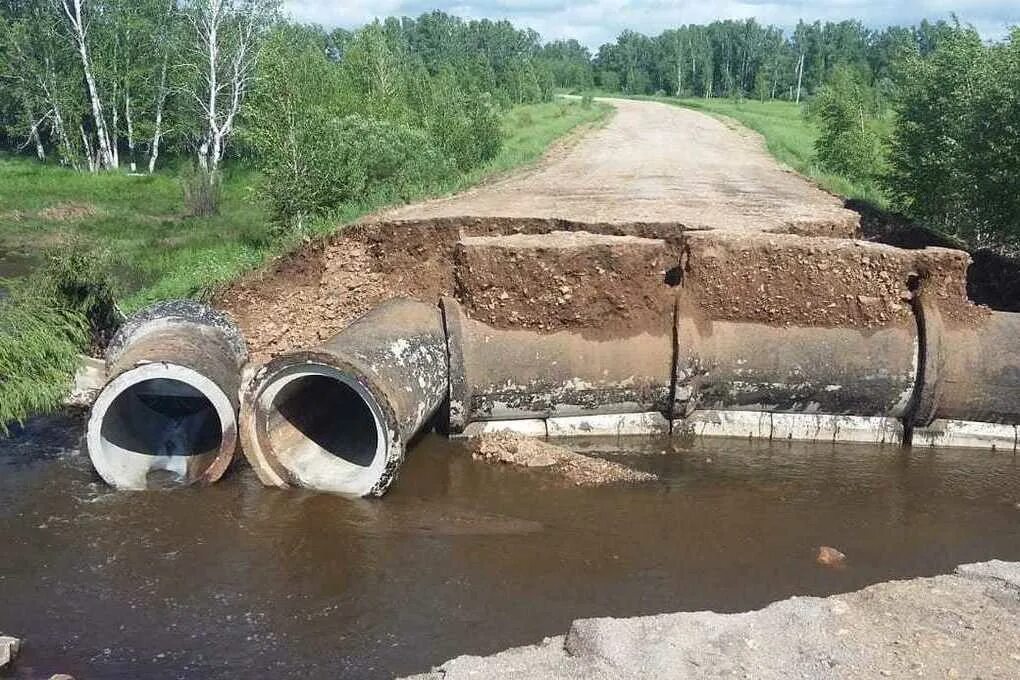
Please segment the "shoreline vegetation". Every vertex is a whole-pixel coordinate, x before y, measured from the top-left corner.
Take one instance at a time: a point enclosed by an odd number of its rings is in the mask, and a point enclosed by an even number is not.
[[[220,212],[214,216],[188,217],[181,208],[182,179],[172,169],[140,177],[121,172],[87,174],[23,158],[0,156],[0,185],[7,187],[0,197],[0,250],[33,257],[39,263],[33,275],[0,283],[9,293],[0,301],[0,435],[10,423],[59,407],[72,381],[79,351],[101,343],[90,342],[113,301],[127,314],[155,301],[178,297],[208,298],[216,287],[228,283],[313,238],[334,234],[363,216],[401,202],[378,197],[348,203],[309,222],[301,235],[275,232],[259,192],[264,179],[258,172],[236,165],[224,168]],[[503,145],[493,158],[478,166],[418,187],[404,198],[404,202],[440,197],[489,181],[538,161],[551,146],[583,127],[601,125],[613,111],[609,105],[559,99],[554,101],[516,106],[502,114]],[[69,307],[57,288],[79,290],[95,283],[92,297]],[[74,253],[84,253],[88,261],[67,262],[65,258]]]

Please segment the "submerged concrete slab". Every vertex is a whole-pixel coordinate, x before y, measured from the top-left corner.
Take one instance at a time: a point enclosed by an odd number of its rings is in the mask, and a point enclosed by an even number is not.
[[[546,422],[549,437],[587,436],[604,436],[654,435],[669,434],[670,422],[660,413],[654,412],[563,417],[549,418]]]
[[[785,679],[909,677],[940,678],[1020,678],[1020,564],[994,561],[959,567],[953,575],[881,583],[856,592],[824,598],[794,597],[756,611],[734,614],[691,612],[622,619],[602,618],[575,621],[565,636],[548,638],[538,645],[508,650],[489,657],[461,656],[419,677],[450,680],[491,678],[541,680],[588,678],[726,678]]]
[[[915,428],[913,435],[913,446],[973,448],[1015,452],[1020,448],[1020,428],[1014,425],[952,420],[937,419],[928,426]]]
[[[735,411],[702,410],[693,412],[688,418],[673,422],[673,431],[678,434],[683,433],[696,436],[731,437],[771,440],[787,440],[825,442],[848,442],[899,445],[903,440],[903,426],[897,419],[880,417],[842,416],[823,414],[799,414]]]
[[[531,437],[547,437],[547,427],[545,419],[519,419],[517,420],[493,421],[475,421],[468,424],[462,433],[451,435],[455,438],[469,438],[476,437],[486,434],[491,434],[503,432],[515,433]]]

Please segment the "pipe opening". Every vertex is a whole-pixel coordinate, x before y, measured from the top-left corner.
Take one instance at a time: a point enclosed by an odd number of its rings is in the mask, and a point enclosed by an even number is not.
[[[344,380],[330,375],[307,374],[294,377],[282,385],[270,401],[267,417],[267,432],[270,445],[278,457],[284,456],[293,462],[325,453],[355,468],[369,468],[381,452],[380,427],[373,410],[362,395]]]
[[[186,382],[167,378],[155,378],[134,383],[120,392],[106,410],[101,427],[101,441],[104,446],[109,445],[128,452],[153,456],[180,456],[189,457],[218,452],[222,442],[223,428],[216,407],[204,393]]]

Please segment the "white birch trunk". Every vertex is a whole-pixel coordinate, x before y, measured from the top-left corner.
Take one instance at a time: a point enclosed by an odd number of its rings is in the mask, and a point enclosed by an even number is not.
[[[130,91],[126,83],[125,85],[124,105],[125,109],[125,119],[127,138],[127,143],[130,166],[130,170],[133,174],[137,172],[137,165],[135,153],[135,141],[132,114],[131,111],[131,102]]]
[[[96,169],[115,168],[116,166],[111,150],[102,104],[97,88],[87,44],[87,32],[82,13],[82,0],[60,0],[60,5],[68,19],[73,32],[77,50],[79,54],[88,91],[95,126],[98,145],[98,163],[90,159],[90,169],[93,173]]]
[[[97,167],[96,160],[93,156],[92,148],[83,126],[79,124],[79,131],[81,136],[81,140],[83,145],[83,149],[89,171],[93,173],[97,171]]]
[[[112,118],[110,131],[110,138],[111,156],[113,167],[119,167],[119,109],[118,104],[119,96],[119,88],[116,80],[113,87],[112,108]]]
[[[163,112],[167,95],[166,78],[167,80],[167,67],[168,55],[164,53],[160,76],[160,81],[155,109],[154,131],[149,154],[148,169],[149,175],[154,172],[157,160],[159,155],[162,133]]]
[[[802,79],[805,59],[805,55],[802,51],[799,62],[798,67],[798,76],[796,90],[796,103],[800,103],[801,93]]]
[[[30,135],[31,140],[34,141],[36,151],[38,159],[44,162],[46,159],[45,149],[42,143],[39,131],[38,122],[33,122],[31,126]]]

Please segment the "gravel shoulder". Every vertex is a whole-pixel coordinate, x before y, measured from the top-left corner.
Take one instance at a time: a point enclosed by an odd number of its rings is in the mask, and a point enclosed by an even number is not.
[[[575,621],[565,636],[549,638],[538,645],[516,648],[488,657],[461,656],[418,678],[452,680],[489,678],[541,680],[595,678],[803,678],[1020,678],[1020,563],[993,561],[960,566],[954,574],[878,584],[853,593],[822,598],[794,597],[753,612],[733,614],[695,612],[620,619],[602,618]]]

